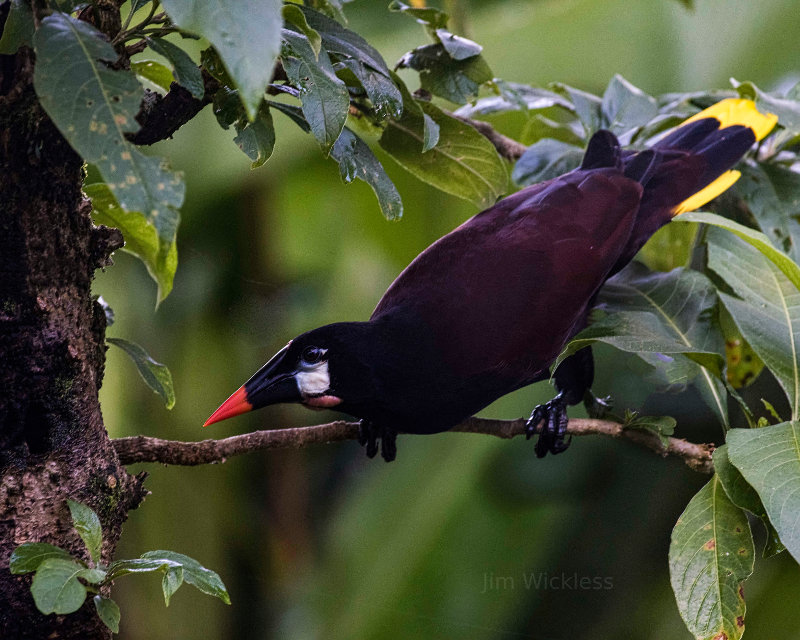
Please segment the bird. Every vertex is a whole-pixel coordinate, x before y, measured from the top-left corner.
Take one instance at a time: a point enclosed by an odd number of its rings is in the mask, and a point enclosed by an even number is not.
[[[209,417],[204,426],[275,403],[300,403],[308,407],[332,409],[359,418],[359,441],[371,459],[379,450],[387,462],[395,459],[397,433],[430,434],[448,430],[508,393],[550,377],[550,367],[570,339],[586,326],[589,312],[603,283],[626,266],[654,233],[680,213],[695,210],[730,187],[740,175],[732,168],[755,143],[765,137],[778,121],[774,115],[761,113],[752,100],[727,98],[690,117],[646,150],[623,150],[612,132],[600,128],[590,139],[580,167],[557,177],[522,189],[477,214],[423,250],[390,285],[367,321],[336,322],[294,337]],[[567,408],[589,397],[595,370],[590,346],[564,359],[552,375],[557,395],[551,400],[534,408],[526,425],[527,436],[539,435],[534,448],[538,457],[566,450]]]

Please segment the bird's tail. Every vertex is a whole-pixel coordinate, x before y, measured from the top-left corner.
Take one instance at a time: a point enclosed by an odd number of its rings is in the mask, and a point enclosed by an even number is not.
[[[691,193],[672,209],[672,216],[698,209],[733,185],[740,176],[740,172],[731,169],[754,143],[764,138],[773,128],[777,121],[776,115],[760,113],[751,99],[725,99],[686,120],[681,126],[657,143],[652,149],[656,154],[661,155],[662,172],[670,167],[670,156],[674,155],[675,171],[680,171],[679,167],[682,154],[689,164],[695,164],[695,179],[687,182],[691,187]]]

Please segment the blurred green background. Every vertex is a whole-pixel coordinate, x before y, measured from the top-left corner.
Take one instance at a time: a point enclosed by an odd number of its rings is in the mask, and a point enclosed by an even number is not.
[[[231,607],[184,587],[165,608],[156,576],[119,579],[114,596],[122,607],[121,639],[267,638],[688,638],[669,587],[667,552],[671,528],[688,501],[707,479],[676,462],[626,444],[597,438],[580,439],[562,456],[537,460],[528,441],[501,442],[482,435],[446,434],[400,437],[397,462],[368,461],[355,442],[288,451],[256,453],[196,469],[138,464],[131,471],[147,470],[151,494],[126,524],[117,557],[134,557],[149,549],[166,548],[186,553],[219,572],[231,592]],[[252,430],[319,423],[336,417],[295,407],[273,407],[202,429],[204,419],[293,335],[328,322],[366,318],[395,275],[427,245],[476,212],[469,204],[426,187],[381,155],[405,202],[406,214],[398,224],[384,221],[368,186],[341,184],[335,164],[322,158],[314,141],[277,115],[278,149],[266,166],[254,172],[208,109],[156,150],[185,174],[188,193],[178,237],[179,265],[173,293],[154,314],[155,287],[139,261],[118,251],[114,267],[98,277],[95,288],[116,310],[117,320],[108,335],[137,341],[172,369],[178,402],[170,413],[139,379],[133,365],[120,350],[110,349],[101,400],[111,437],[140,434],[183,440],[223,437]],[[616,72],[651,93],[727,87],[730,76],[770,88],[800,71],[800,11],[796,0],[697,0],[693,13],[674,0],[548,0],[461,2],[468,35],[480,42],[496,77],[527,83],[564,82],[599,93]],[[618,408],[630,407],[677,415],[679,435],[698,441],[719,439],[718,428],[690,389],[680,395],[652,396],[639,368],[612,351],[598,353],[597,391],[614,395]],[[800,574],[786,553],[769,561],[757,560],[755,576],[746,584],[748,638],[800,637],[800,592]],[[356,0],[345,8],[353,27],[379,49],[391,66],[405,51],[424,42],[422,30],[406,17],[386,11],[387,0]],[[551,387],[546,382],[503,398],[483,414],[514,419],[552,395]],[[572,578],[588,577],[604,588],[576,589]],[[499,123],[509,135],[520,135],[514,118]]]

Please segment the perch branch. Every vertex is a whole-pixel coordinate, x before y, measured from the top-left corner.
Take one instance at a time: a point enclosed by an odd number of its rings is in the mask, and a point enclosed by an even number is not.
[[[217,440],[207,440],[196,442],[171,441],[147,436],[137,436],[114,439],[113,443],[122,464],[141,462],[153,462],[175,465],[196,465],[223,462],[229,457],[263,449],[300,448],[310,445],[358,439],[358,422],[335,421],[330,423],[305,427],[258,431]],[[711,444],[695,444],[682,439],[669,437],[667,447],[663,446],[658,436],[648,431],[624,428],[620,423],[594,419],[575,419],[569,421],[567,433],[574,436],[599,435],[631,441],[654,451],[663,457],[671,455],[679,457],[692,469],[702,473],[713,473],[712,454],[715,447]],[[479,433],[507,439],[525,434],[525,419],[506,421],[471,418],[449,431],[465,433]]]
[[[494,145],[499,155],[507,160],[514,161],[518,160],[527,149],[525,145],[496,131],[489,123],[460,116],[450,113],[453,117],[473,127]]]

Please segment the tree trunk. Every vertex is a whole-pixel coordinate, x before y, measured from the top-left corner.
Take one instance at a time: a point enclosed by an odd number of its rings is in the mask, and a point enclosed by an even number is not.
[[[11,551],[22,542],[41,541],[57,544],[88,561],[88,555],[71,522],[66,501],[68,497],[87,504],[98,513],[104,530],[103,563],[111,561],[128,510],[137,506],[145,495],[141,477],[130,476],[119,462],[104,427],[98,399],[105,361],[105,315],[100,305],[92,300],[90,288],[95,269],[109,264],[109,254],[123,243],[119,231],[91,225],[89,202],[81,194],[83,175],[82,161],[56,129],[39,104],[33,89],[33,52],[25,46],[13,56],[0,56],[0,638],[108,638],[111,633],[99,622],[90,597],[80,611],[69,616],[43,615],[36,610],[30,591],[31,576],[12,576],[7,568]]]

